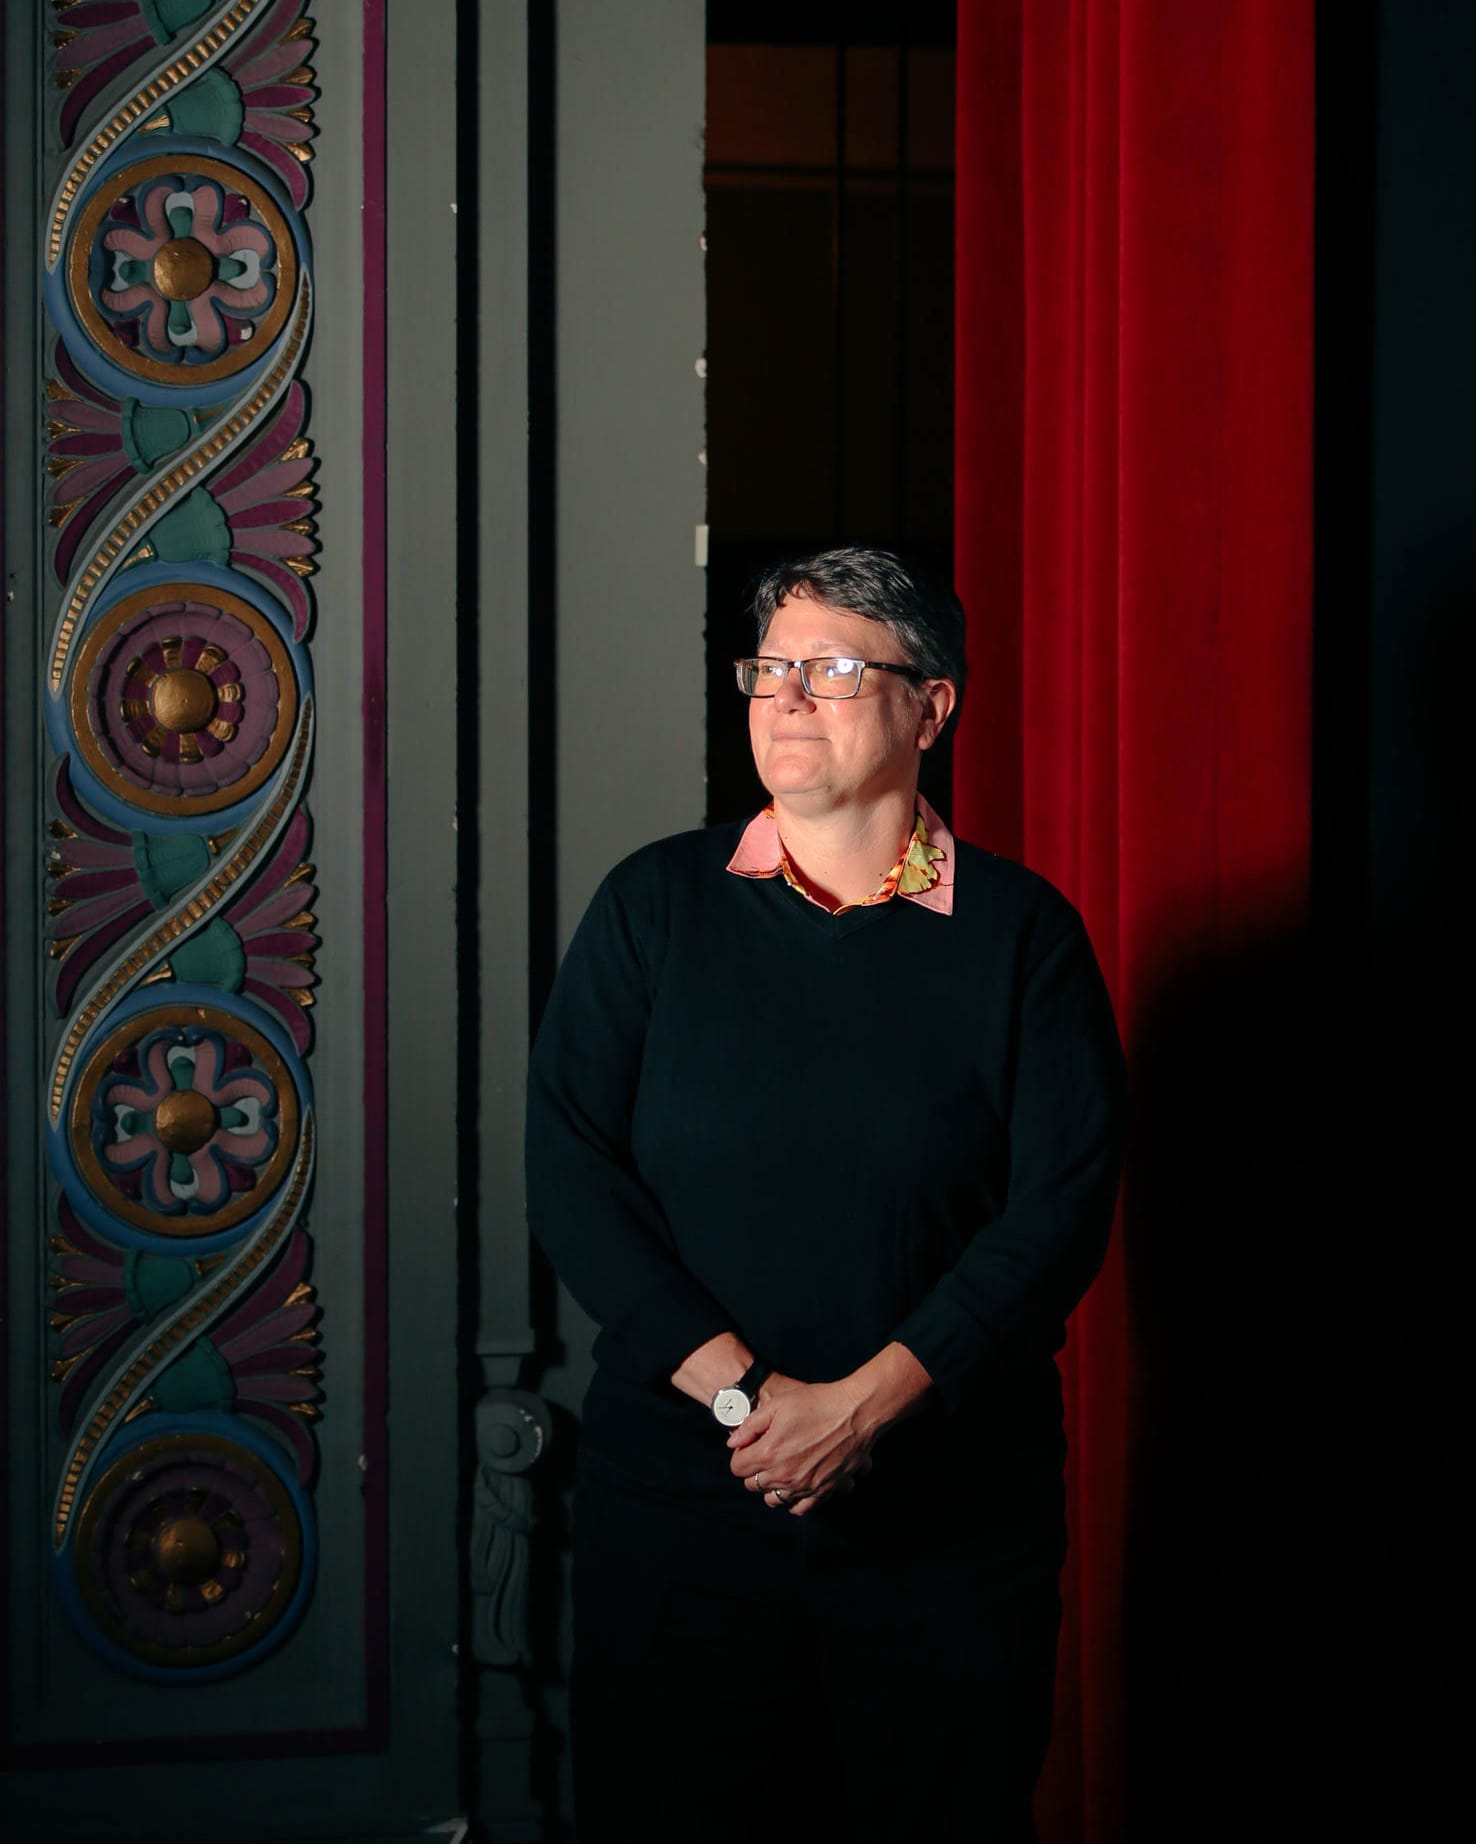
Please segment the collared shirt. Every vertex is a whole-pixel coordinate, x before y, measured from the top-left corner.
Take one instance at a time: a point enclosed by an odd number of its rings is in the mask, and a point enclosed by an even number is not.
[[[947,916],[952,913],[955,854],[954,838],[934,809],[919,794],[913,835],[901,857],[883,875],[876,891],[856,903],[842,905],[832,913],[886,902],[896,895]],[[818,906],[830,910],[804,883],[787,860],[772,804],[754,817],[745,830],[726,868],[737,875],[752,878],[783,877],[790,887]]]

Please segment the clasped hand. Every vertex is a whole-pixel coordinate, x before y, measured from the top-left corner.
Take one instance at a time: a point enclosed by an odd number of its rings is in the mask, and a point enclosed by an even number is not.
[[[731,1471],[752,1491],[764,1493],[765,1501],[802,1517],[831,1495],[850,1490],[872,1467],[871,1449],[880,1429],[864,1413],[863,1396],[846,1382],[809,1383],[775,1372],[764,1381],[757,1406],[728,1438]]]

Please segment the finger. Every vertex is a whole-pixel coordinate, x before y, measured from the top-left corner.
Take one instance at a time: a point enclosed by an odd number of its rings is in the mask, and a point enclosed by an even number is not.
[[[730,1449],[737,1449],[749,1445],[767,1431],[774,1414],[773,1406],[765,1407],[761,1406],[753,1410],[728,1436],[727,1443]]]
[[[783,1479],[785,1470],[777,1442],[755,1442],[746,1447],[734,1450],[730,1459],[730,1468],[736,1474],[764,1474]]]

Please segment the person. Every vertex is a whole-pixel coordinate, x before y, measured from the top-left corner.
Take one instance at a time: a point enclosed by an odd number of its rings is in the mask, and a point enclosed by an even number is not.
[[[917,790],[919,763],[950,721],[965,684],[962,608],[887,551],[833,550],[769,570],[756,587],[757,654],[735,663],[757,769],[772,804],[751,821],[662,839],[618,864],[595,894],[558,974],[531,1057],[527,1134],[529,1226],[598,1328],[581,1436],[573,1517],[572,1741],[580,1844],[743,1839],[1024,1840],[1049,1730],[1064,1541],[1062,1404],[1053,1352],[1104,1254],[1117,1186],[1124,1109],[1121,1054],[1107,996],[1079,916],[1044,879],[954,836]]]

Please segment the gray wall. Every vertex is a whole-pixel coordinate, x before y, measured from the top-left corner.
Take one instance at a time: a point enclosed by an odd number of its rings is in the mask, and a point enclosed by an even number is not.
[[[568,1668],[567,1489],[576,1420],[590,1372],[591,1324],[544,1270],[531,1276],[524,1220],[520,1146],[529,1018],[597,883],[618,858],[653,838],[702,823],[705,807],[705,572],[696,564],[696,530],[705,518],[703,160],[705,21],[701,0],[569,0],[528,6],[501,0],[476,9],[476,635],[479,717],[477,733],[478,1353],[483,1383],[534,1388],[554,1408],[555,1447],[538,1469],[543,1518],[533,1558],[553,1619],[534,1624],[543,1719],[567,1733],[564,1685]],[[568,1813],[567,1749],[561,1749],[560,1784],[537,1789]]]

